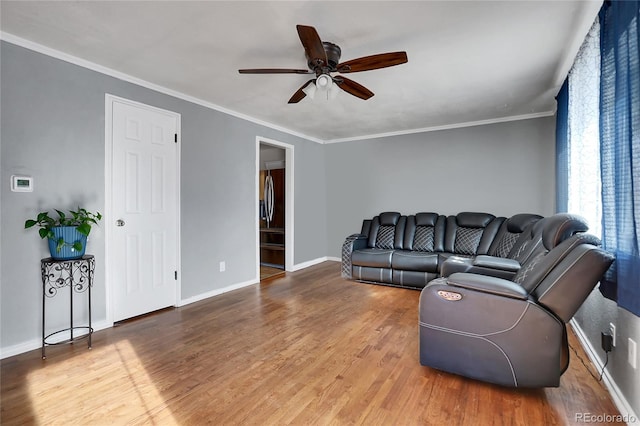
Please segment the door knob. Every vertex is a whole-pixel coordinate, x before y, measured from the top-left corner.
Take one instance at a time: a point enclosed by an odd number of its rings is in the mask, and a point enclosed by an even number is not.
[[[116,226],[121,227],[125,225],[125,221],[121,219],[118,219],[116,222]]]

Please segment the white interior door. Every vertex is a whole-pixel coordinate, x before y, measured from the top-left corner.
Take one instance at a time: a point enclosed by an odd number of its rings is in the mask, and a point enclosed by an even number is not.
[[[178,224],[178,131],[180,116],[174,113],[131,103],[114,100],[112,104],[112,128],[111,219],[114,223],[110,224],[111,236],[108,246],[113,321],[118,321],[177,304]]]

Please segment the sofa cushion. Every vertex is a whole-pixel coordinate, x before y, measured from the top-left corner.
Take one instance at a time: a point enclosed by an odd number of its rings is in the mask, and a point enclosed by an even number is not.
[[[542,216],[531,214],[518,214],[509,218],[503,223],[490,247],[488,254],[491,256],[503,257],[504,258],[508,257],[517,241],[525,231],[531,229],[532,226],[542,218]]]
[[[584,218],[577,215],[561,213],[550,217],[546,220],[542,238],[545,246],[549,251],[568,238],[578,233],[585,232],[588,230],[588,226]]]
[[[506,258],[509,254],[515,243],[521,234],[519,233],[514,233],[507,231],[505,231],[496,242],[497,243],[493,249],[494,250],[490,250],[489,254],[497,257]]]
[[[517,273],[513,280],[519,284],[529,292],[533,293],[535,289],[534,285],[538,285],[549,272],[549,271],[555,267],[557,262],[561,260],[578,245],[585,244],[595,246],[600,245],[600,240],[592,235],[583,233],[579,233],[563,241],[553,248],[554,256],[546,256],[551,252],[542,244],[540,245],[541,249],[535,251]],[[555,226],[545,230],[554,233],[556,232]],[[562,222],[554,221],[555,225]]]
[[[468,212],[462,212],[455,216],[457,225],[462,227],[473,228],[485,228],[495,217],[494,215],[486,213]]]
[[[420,271],[421,272],[431,272],[436,273],[438,269],[438,254],[431,252],[421,252],[413,251],[397,250],[393,252],[391,264],[394,270]]]
[[[413,244],[413,250],[423,252],[434,252],[434,228],[431,226],[419,226],[416,227]]]
[[[456,253],[470,255],[474,255],[476,252],[484,230],[483,228],[475,228],[459,227],[455,235],[454,249]]]
[[[353,265],[353,276],[355,279],[370,282],[392,284],[392,270],[387,268],[379,268],[373,267],[359,266]]]
[[[387,226],[393,226],[397,225],[399,220],[401,216],[400,213],[396,212],[383,212],[378,216],[379,218],[380,225]]]
[[[352,252],[352,266],[360,266],[384,268],[391,268],[392,255],[395,250],[390,249],[368,248],[357,250]]]
[[[428,226],[435,227],[440,217],[437,213],[429,213],[421,212],[414,215],[415,221],[416,226]]]
[[[548,218],[543,218],[533,224],[522,232],[520,236],[510,251],[507,257],[518,261],[522,266],[536,250],[539,250],[542,245],[542,234]]]
[[[375,247],[382,249],[393,249],[394,240],[395,234],[395,226],[391,225],[379,225],[378,231],[376,240]]]
[[[543,218],[542,216],[534,214],[523,213],[517,214],[509,218],[506,222],[508,232],[515,233],[522,233],[523,231],[534,223]]]
[[[455,216],[448,216],[446,222],[446,229],[444,243],[444,251],[464,255],[486,254],[497,233],[505,218],[501,217],[497,218],[493,215],[486,213],[463,212]]]
[[[406,216],[402,216],[396,212],[385,212],[373,218],[369,229],[368,248],[389,249],[397,248],[401,249],[403,245],[406,220]]]
[[[405,287],[420,289],[424,288],[429,282],[437,277],[437,273],[415,271],[399,270],[392,270],[392,276],[393,284],[398,285]]]
[[[543,255],[570,237],[575,234],[585,232],[588,228],[586,222],[579,216],[566,213],[560,213],[543,219],[542,219],[533,224],[530,228],[524,231],[510,252],[508,257],[518,261],[524,269],[522,273],[526,271],[525,265],[538,256]]]
[[[408,250],[424,252],[442,251],[444,245],[445,217],[434,213],[417,213],[406,218],[406,222],[403,249]]]

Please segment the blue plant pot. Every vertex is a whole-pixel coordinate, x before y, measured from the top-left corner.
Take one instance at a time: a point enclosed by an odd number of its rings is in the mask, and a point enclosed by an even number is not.
[[[67,260],[80,258],[85,254],[87,237],[79,232],[77,230],[75,226],[64,226],[60,227],[53,227],[52,230],[54,234],[54,239],[49,238],[48,241],[50,253],[52,258],[58,260]],[[65,240],[65,245],[57,252],[57,242],[61,237]],[[82,246],[82,250],[78,251],[73,248],[73,244],[79,241]]]

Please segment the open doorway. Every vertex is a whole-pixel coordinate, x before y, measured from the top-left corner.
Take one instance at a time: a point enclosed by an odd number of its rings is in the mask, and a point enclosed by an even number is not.
[[[257,195],[258,201],[258,244],[257,251],[259,276],[261,280],[269,279],[283,274],[292,268],[292,225],[292,202],[291,198],[292,176],[291,172],[293,157],[292,153],[293,147],[279,142],[263,139],[258,139]]]

